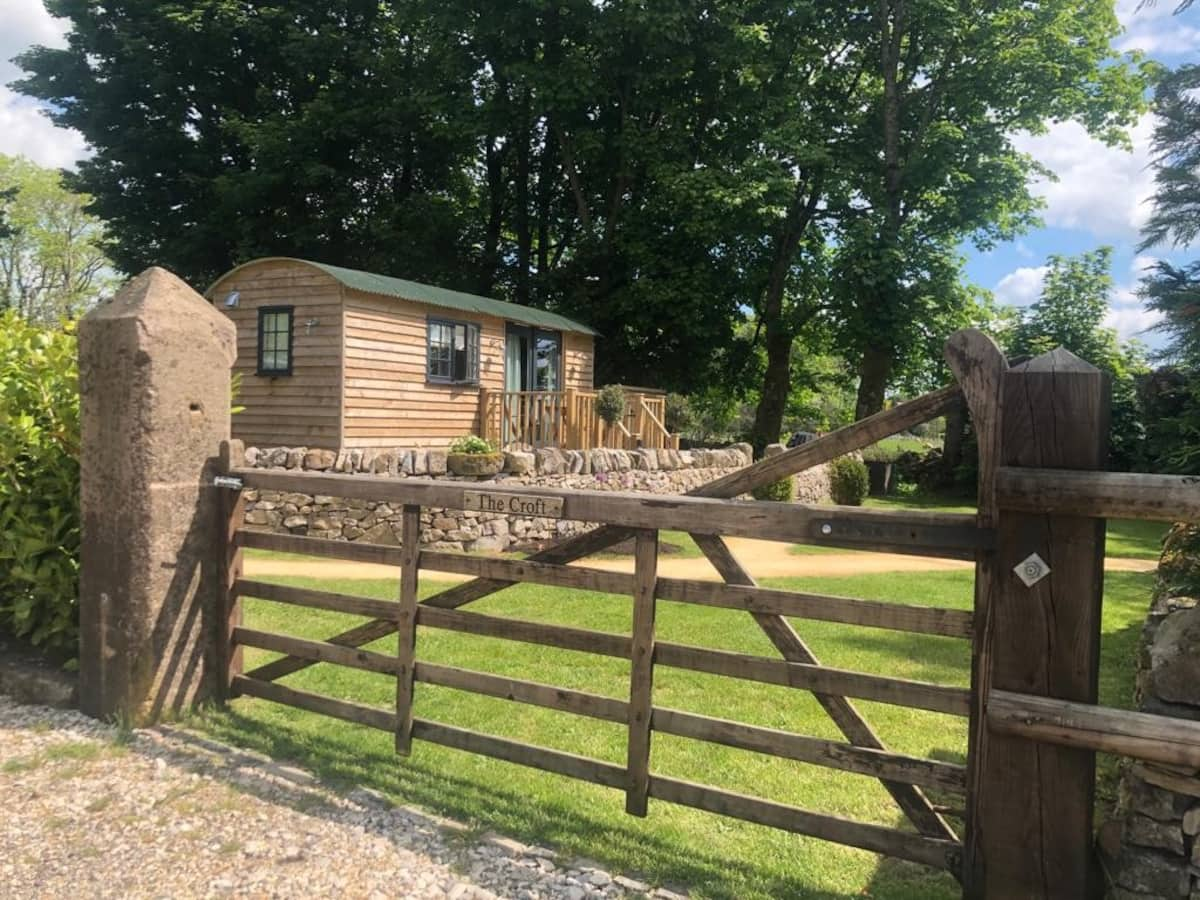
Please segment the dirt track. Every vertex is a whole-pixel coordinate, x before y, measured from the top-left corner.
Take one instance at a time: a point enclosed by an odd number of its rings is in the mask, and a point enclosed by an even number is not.
[[[741,563],[757,578],[813,576],[842,576],[888,572],[941,571],[972,568],[974,563],[894,554],[861,552],[793,554],[788,543],[731,538],[726,540]],[[397,577],[397,567],[374,564],[327,560],[290,560],[247,557],[244,570],[248,577],[273,576],[308,577],[322,579],[388,579]],[[659,573],[666,577],[720,580],[718,575],[706,559],[662,557],[659,561]],[[1157,564],[1154,560],[1107,558],[1104,564],[1107,571],[1152,571]],[[632,558],[603,558],[580,561],[581,565],[613,571],[633,572]],[[467,576],[422,571],[422,577],[430,580],[465,581]]]

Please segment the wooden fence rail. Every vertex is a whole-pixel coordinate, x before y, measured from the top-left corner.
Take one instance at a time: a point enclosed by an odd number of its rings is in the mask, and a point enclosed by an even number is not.
[[[1104,399],[1095,371],[1058,352],[1012,369],[985,337],[963,331],[946,350],[961,385],[944,388],[676,497],[245,469],[231,464],[240,454],[227,449],[224,469],[246,487],[384,501],[404,509],[401,547],[386,547],[249,531],[241,527],[239,500],[230,499],[227,562],[228,667],[231,690],[393,733],[400,754],[422,740],[623,790],[628,813],[644,815],[650,801],[666,801],[920,862],[961,876],[968,896],[1078,896],[1090,892],[1092,757],[1097,750],[1175,765],[1200,766],[1200,724],[1100,707],[1095,704],[1102,518],[1195,519],[1200,513],[1200,479],[1099,472]],[[980,444],[980,499],[978,516],[757,503],[733,499],[763,484],[842,455],[947,412],[966,397]],[[725,535],[976,561],[976,602],[972,612],[759,587],[724,542]],[[880,780],[918,833],[845,819],[662,776],[651,765],[654,734],[670,734]],[[416,692],[426,684],[623,725],[628,739],[623,766],[414,717]],[[596,528],[520,560],[420,549],[418,534],[421,507],[466,508],[479,491],[499,492],[522,503],[561,505],[561,516],[597,524]],[[966,641],[973,657],[970,689],[824,666],[793,625],[810,619]],[[630,661],[627,699],[422,661],[420,639],[428,628]],[[654,676],[660,666],[811,692],[847,739],[836,741],[655,705]],[[461,607],[520,582],[629,597],[633,607],[631,631],[615,634],[466,611]],[[386,601],[262,582],[240,574],[242,547],[386,564],[399,568],[398,600]],[[854,705],[856,699],[968,719],[970,737],[966,765],[889,752]],[[655,633],[656,611],[662,602],[747,612],[780,654],[776,658],[673,643]],[[363,616],[367,621],[320,641],[273,634],[239,624],[242,597]],[[312,665],[338,665],[396,678],[396,705],[390,711],[280,685],[277,680]],[[662,577],[657,568],[657,534],[660,529],[687,530],[722,580]],[[632,537],[636,548],[633,574],[571,564]],[[963,841],[924,793],[927,788],[965,799]],[[417,601],[421,569],[470,577]],[[662,422],[661,409],[644,397],[622,429],[630,434]],[[1037,552],[1051,573],[1024,587],[1013,573]],[[282,655],[242,675],[239,659],[244,647]],[[589,400],[564,396],[565,435],[572,440],[572,412]],[[399,636],[395,654],[364,648],[392,632]],[[1029,822],[1037,820],[1040,843],[1031,843]],[[1061,666],[1044,646],[1072,658]]]
[[[231,467],[228,474],[241,479],[243,488],[298,491],[386,501],[404,508],[401,547],[385,547],[233,529],[229,545],[382,563],[399,567],[399,600],[389,601],[277,584],[231,575],[231,595],[367,617],[369,623],[320,641],[277,634],[230,623],[230,648],[252,648],[283,656],[230,679],[233,691],[393,732],[399,754],[409,753],[413,741],[428,741],[622,789],[628,813],[644,815],[651,800],[667,801],[883,852],[955,872],[961,846],[948,828],[921,835],[845,819],[660,776],[652,771],[650,750],[655,732],[728,746],[880,780],[921,812],[921,787],[962,794],[966,783],[965,766],[889,752],[860,721],[848,697],[962,717],[969,713],[969,693],[962,688],[824,666],[800,642],[783,616],[963,639],[972,633],[969,612],[763,588],[737,580],[738,567],[719,536],[729,534],[851,547],[884,547],[914,554],[968,558],[991,541],[970,517],[765,503],[701,497],[662,497],[350,476],[286,473]],[[553,552],[519,560],[420,549],[419,518],[422,506],[463,508],[480,489],[500,492],[520,503],[561,502],[562,515],[598,523],[603,540],[630,533],[636,542],[633,574],[575,566]],[[626,762],[621,766],[414,717],[417,685],[430,684],[622,724],[627,728]],[[421,661],[420,635],[430,628],[630,660],[628,700]],[[654,671],[661,666],[809,691],[833,712],[851,741],[844,743],[659,706],[654,703]],[[525,582],[629,596],[634,606],[631,633],[615,634],[464,611],[453,587],[416,602],[420,569],[462,574],[500,585]],[[789,650],[779,659],[662,641],[654,633],[655,611],[661,602],[745,611]],[[396,678],[396,707],[389,711],[279,685],[278,679],[313,663],[337,665]],[[689,528],[726,579],[724,583],[658,576],[658,531],[662,528]],[[364,649],[363,645],[391,630],[400,635],[396,654]]]

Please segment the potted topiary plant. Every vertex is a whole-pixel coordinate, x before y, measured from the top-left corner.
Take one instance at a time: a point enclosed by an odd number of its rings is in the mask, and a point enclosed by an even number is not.
[[[468,476],[491,476],[500,472],[503,466],[504,454],[496,451],[487,440],[473,435],[467,435],[456,439],[449,445],[447,457],[447,467],[452,474]]]
[[[608,385],[600,389],[596,397],[595,406],[596,414],[611,427],[623,418],[626,410],[626,399],[624,389],[619,385]]]

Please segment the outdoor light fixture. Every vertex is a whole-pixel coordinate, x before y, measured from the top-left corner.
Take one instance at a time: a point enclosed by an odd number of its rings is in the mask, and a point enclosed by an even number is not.
[[[317,326],[319,323],[319,319],[312,318],[305,321],[306,334],[310,333],[313,327]]]
[[[237,291],[232,291],[226,296],[224,303],[227,308],[234,308],[238,307],[240,300],[240,293]]]

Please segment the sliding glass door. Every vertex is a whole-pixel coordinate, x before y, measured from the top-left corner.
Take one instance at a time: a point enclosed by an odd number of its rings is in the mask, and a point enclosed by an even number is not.
[[[561,421],[561,397],[536,396],[532,394],[561,391],[562,369],[562,339],[559,333],[509,323],[506,330],[505,371],[505,397],[502,436],[505,444],[516,442],[538,446],[556,442]]]

